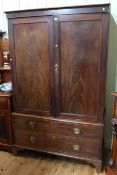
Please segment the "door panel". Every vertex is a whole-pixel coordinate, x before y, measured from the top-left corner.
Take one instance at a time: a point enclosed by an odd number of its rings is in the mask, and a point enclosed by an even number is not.
[[[16,110],[28,112],[29,111],[33,113],[36,112],[41,114],[50,115],[50,106],[52,105],[52,101],[50,98],[50,94],[52,93],[52,89],[50,89],[53,80],[51,76],[52,75],[50,71],[52,66],[50,58],[52,59],[52,55],[53,39],[51,34],[52,32],[51,27],[52,29],[52,18],[51,18],[42,17],[38,18],[34,17],[36,18],[21,19],[21,18],[15,21],[14,19],[13,24],[14,35],[13,33],[14,40],[14,54],[15,58],[14,62],[15,78],[14,86],[15,92],[15,96]],[[50,38],[51,35],[51,40]]]
[[[98,80],[99,68],[99,60],[100,38],[100,27],[99,22],[91,21],[80,21],[78,22],[65,22],[61,22],[60,26],[61,40],[61,112],[66,113],[79,114],[92,115],[96,115],[97,109],[97,102],[98,86],[99,78]],[[96,29],[91,32],[90,33],[95,25]],[[67,40],[67,45],[66,43]]]
[[[72,117],[79,118],[86,118],[86,120],[90,119],[93,121],[95,121],[97,117],[97,113],[99,109],[98,98],[100,90],[101,90],[99,85],[101,80],[100,74],[101,52],[101,45],[102,41],[101,37],[102,33],[101,22],[101,16],[96,14],[92,15],[62,15],[58,17],[59,32],[60,38],[60,42],[59,65],[60,69],[59,76],[59,84],[60,88],[58,93],[60,94],[59,107],[60,110],[58,115],[63,117],[74,118]]]

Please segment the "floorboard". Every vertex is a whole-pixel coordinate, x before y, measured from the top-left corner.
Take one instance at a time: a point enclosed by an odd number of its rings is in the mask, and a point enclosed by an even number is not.
[[[82,164],[75,161],[69,160],[62,158],[58,158],[55,156],[51,157],[47,155],[42,156],[41,154],[34,152],[28,151],[27,153],[26,151],[18,153],[18,156],[14,156],[13,154],[7,152],[1,151],[0,152],[0,175],[106,175],[105,171],[103,169],[103,172],[99,174],[97,173],[96,172],[95,167],[86,164]]]

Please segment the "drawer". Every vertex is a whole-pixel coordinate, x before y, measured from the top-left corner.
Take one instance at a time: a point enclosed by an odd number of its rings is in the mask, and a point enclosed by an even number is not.
[[[94,158],[98,158],[100,154],[100,141],[95,139],[89,139],[85,138],[84,140],[84,138],[78,139],[67,137],[63,137],[52,135],[48,135],[46,139],[46,150],[52,152],[57,152],[63,154],[64,154],[75,157],[81,157]]]
[[[17,130],[14,135],[14,143],[17,145],[23,146],[29,148],[31,148],[35,150],[40,150],[48,152],[51,152],[59,154],[63,154],[74,157],[97,158],[99,157],[100,148],[100,144],[99,140],[93,139],[86,139],[88,138],[82,139],[84,138],[79,139],[67,137],[58,136],[49,134],[46,134],[46,133],[42,135],[42,134],[35,132],[25,132],[18,130]]]
[[[41,149],[44,148],[45,144],[46,146],[45,141],[45,136],[39,133],[33,132],[34,133],[30,132],[25,132],[18,130],[14,132],[14,143],[18,145],[20,145],[26,147],[37,149]]]
[[[26,131],[33,131],[45,133],[48,133],[56,135],[66,136],[73,137],[77,137],[77,136],[82,138],[95,138],[99,139],[101,138],[103,126],[102,125],[98,125],[88,124],[70,122],[65,120],[56,120],[44,118],[35,117],[25,116],[13,115],[13,123],[14,129],[22,129]]]

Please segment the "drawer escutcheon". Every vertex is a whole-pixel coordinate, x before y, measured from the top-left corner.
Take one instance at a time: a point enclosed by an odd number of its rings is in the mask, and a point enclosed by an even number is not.
[[[74,134],[78,134],[76,135],[80,134],[80,129],[78,128],[74,128],[73,130]]]
[[[36,138],[32,136],[29,138],[30,143],[35,144],[36,142]]]
[[[29,127],[32,129],[34,129],[36,125],[37,124],[33,121],[29,121]]]
[[[73,145],[73,149],[76,151],[79,151],[80,150],[80,146],[78,145]]]

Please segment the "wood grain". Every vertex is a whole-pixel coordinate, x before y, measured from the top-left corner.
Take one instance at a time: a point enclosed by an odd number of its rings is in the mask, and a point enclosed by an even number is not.
[[[86,18],[83,22],[84,15],[81,16],[81,21],[76,19],[74,20],[70,18],[66,17],[68,19],[64,22],[60,22],[61,54],[61,112],[66,113],[79,114],[83,114],[87,115],[96,116],[97,112],[97,103],[99,76],[99,68],[100,42],[101,38],[100,37],[100,25],[101,25],[100,21],[91,20],[86,22]],[[94,25],[95,26],[95,30],[93,30]]]
[[[85,123],[75,122],[75,123],[71,121],[70,123],[68,120],[62,120],[58,119],[54,120],[54,118],[51,118],[51,119],[43,117],[27,116],[23,115],[25,116],[18,114],[20,115],[14,115],[13,113],[13,125],[14,131],[21,130],[23,130],[31,132],[35,132],[35,131],[39,133],[41,132],[43,134],[49,134],[65,136],[79,138],[83,138],[100,139],[101,135],[102,135],[103,127],[102,125],[92,125],[92,123]],[[79,134],[75,134],[74,131],[74,129],[79,129]],[[32,128],[31,129],[30,122],[33,122],[34,127]]]
[[[1,117],[0,115],[0,137],[1,139],[5,139],[6,137],[5,124],[5,117]]]
[[[11,146],[13,143],[12,128],[11,118],[12,104],[12,95],[11,93],[1,92],[0,93],[0,148],[9,150],[11,153],[12,149],[12,146]]]
[[[0,166],[0,175],[9,175],[13,173],[15,174],[13,175],[62,175],[60,174],[69,175],[100,175],[96,172],[95,168],[89,165],[81,164],[75,161],[75,162],[70,160],[68,161],[64,159],[60,158],[61,159],[56,159],[56,157],[49,157],[46,155],[43,157],[38,153],[31,152],[27,151],[28,152],[23,152],[19,153],[17,157],[11,154],[6,152],[0,151],[0,159],[1,157]],[[99,174],[102,175],[106,175],[105,171]]]
[[[61,154],[67,156],[65,155],[70,156],[74,158],[86,158],[87,160],[92,158],[96,159],[100,159],[101,157],[100,153],[101,147],[101,139],[102,131],[103,127],[98,125],[98,126],[90,124],[82,124],[77,122],[74,124],[73,122],[69,123],[68,120],[60,121],[62,120],[58,119],[52,121],[52,118],[36,117],[16,115],[16,117],[13,113],[13,120],[14,140],[14,144],[18,146],[16,147],[23,146],[28,149],[46,151],[44,152],[49,152],[53,153],[57,155]],[[74,145],[77,145],[81,148],[78,150],[74,150]],[[78,134],[73,131],[78,128],[80,132]],[[33,137],[35,143],[31,143],[30,138]],[[33,123],[33,128],[30,127],[30,122]]]
[[[16,78],[17,84],[16,95],[18,100],[16,102],[17,107],[20,108],[35,110],[49,111],[50,105],[49,107],[50,103],[49,98],[50,98],[49,91],[49,61],[48,56],[49,58],[48,49],[48,24],[44,19],[40,22],[36,21],[36,22],[32,19],[29,23],[21,21],[20,20],[20,24],[14,25],[15,50],[16,62]]]

